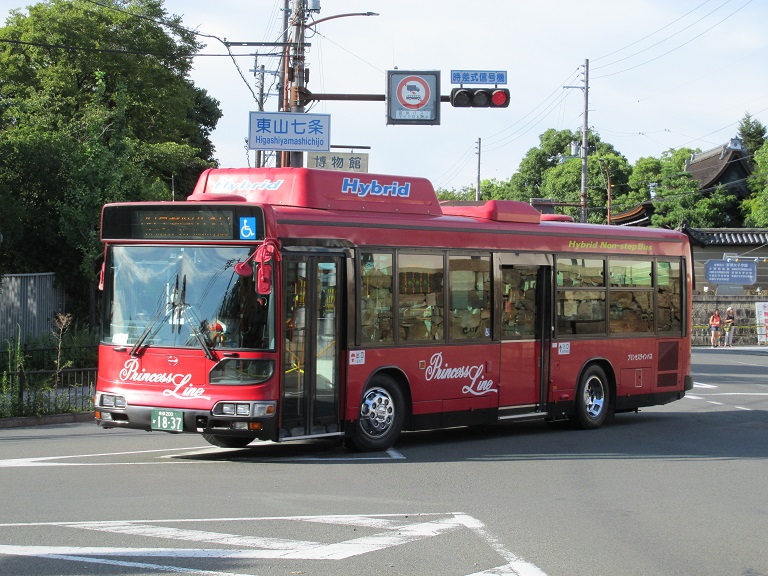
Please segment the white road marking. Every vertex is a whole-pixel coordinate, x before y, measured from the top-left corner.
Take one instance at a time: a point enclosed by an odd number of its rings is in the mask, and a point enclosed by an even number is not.
[[[716,385],[706,384],[702,383],[694,382],[694,388],[717,388],[717,386]]]
[[[172,539],[184,542],[203,542],[243,547],[238,549],[96,547],[0,545],[0,554],[37,557],[140,568],[168,572],[230,576],[229,573],[214,572],[160,564],[118,561],[114,557],[141,559],[153,558],[182,559],[250,559],[340,560],[435,537],[460,530],[470,530],[505,560],[506,564],[473,574],[488,576],[547,576],[539,568],[506,550],[500,542],[486,530],[482,522],[464,513],[430,514],[350,515],[324,516],[155,520],[28,523],[12,523],[0,524],[4,528],[39,526],[56,526],[162,539]],[[260,526],[275,520],[329,524],[363,526],[381,530],[375,534],[333,543],[281,539],[167,527],[160,525],[168,523],[245,522],[252,527],[256,520]]]
[[[94,465],[104,465],[101,463],[74,463],[70,464],[54,461],[70,459],[121,456],[125,455],[146,454],[162,452],[181,451],[189,450],[189,448],[169,448],[167,449],[157,449],[137,451],[86,454],[72,455],[64,455],[0,460],[0,467],[16,467],[20,466],[24,467],[39,466],[71,466]],[[112,464],[142,464],[132,462],[128,463],[113,462]],[[216,449],[214,446],[210,449]]]
[[[53,456],[22,458],[0,460],[0,468],[22,467],[79,466],[103,466],[104,462],[64,462],[60,460],[83,459],[157,453],[162,452],[175,452],[178,454],[168,454],[160,456],[158,461],[142,462],[110,462],[110,465],[124,465],[193,464],[200,464],[201,461],[170,460],[182,456],[195,456],[229,451],[218,447],[211,446],[196,448],[175,448],[120,452]],[[337,457],[310,457],[260,458],[260,460],[285,462],[302,461],[361,461],[406,459],[403,455],[394,449],[386,450],[386,455],[353,455]]]
[[[137,562],[120,561],[111,559],[97,558],[93,558],[85,556],[74,556],[70,554],[51,554],[44,550],[37,554],[29,550],[37,547],[28,547],[0,546],[0,554],[39,557],[47,559],[54,559],[121,567],[137,568],[174,573],[197,574],[208,576],[256,576],[225,572],[201,570],[181,567]],[[19,548],[17,552],[12,549]]]

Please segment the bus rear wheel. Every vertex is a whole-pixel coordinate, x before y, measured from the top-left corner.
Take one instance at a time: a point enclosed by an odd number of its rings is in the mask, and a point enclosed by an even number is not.
[[[256,438],[242,437],[235,437],[218,435],[208,434],[202,434],[202,437],[211,444],[218,447],[229,448],[241,448],[245,447],[252,442]]]
[[[608,417],[611,409],[610,402],[610,386],[606,375],[603,369],[596,365],[591,365],[583,374],[579,382],[576,398],[575,414],[578,425],[584,429],[594,429],[603,425]]]
[[[360,409],[360,413],[351,436],[351,441],[354,448],[363,451],[382,451],[391,447],[395,442],[401,433],[405,416],[405,404],[402,392],[397,383],[390,377],[384,374],[375,376],[367,386],[363,394]]]

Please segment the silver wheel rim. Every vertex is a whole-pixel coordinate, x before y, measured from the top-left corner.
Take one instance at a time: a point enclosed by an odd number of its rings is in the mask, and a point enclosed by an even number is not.
[[[371,437],[380,437],[384,435],[391,429],[395,416],[395,409],[393,400],[389,393],[385,390],[377,387],[369,389],[366,393],[361,405],[360,418],[361,430]]]
[[[604,408],[605,396],[605,390],[602,380],[596,376],[592,376],[587,381],[584,387],[583,396],[583,402],[588,417],[593,420],[599,418]]]

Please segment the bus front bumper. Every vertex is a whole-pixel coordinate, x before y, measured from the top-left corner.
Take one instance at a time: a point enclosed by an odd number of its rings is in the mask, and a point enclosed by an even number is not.
[[[161,431],[173,433],[195,433],[269,440],[277,440],[277,417],[273,415],[267,417],[239,416],[216,414],[206,410],[186,410],[140,406],[129,406],[122,409],[116,409],[100,407],[95,408],[96,424],[105,429],[118,428],[136,429],[150,431]]]

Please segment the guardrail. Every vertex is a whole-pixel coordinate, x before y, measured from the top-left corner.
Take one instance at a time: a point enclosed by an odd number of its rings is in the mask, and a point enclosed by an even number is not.
[[[766,345],[766,334],[768,334],[768,327],[755,325],[738,325],[731,328],[734,330],[733,345]],[[692,328],[692,346],[711,346],[711,333],[708,325],[694,325]],[[722,344],[724,337],[724,332],[720,331],[720,343]]]

